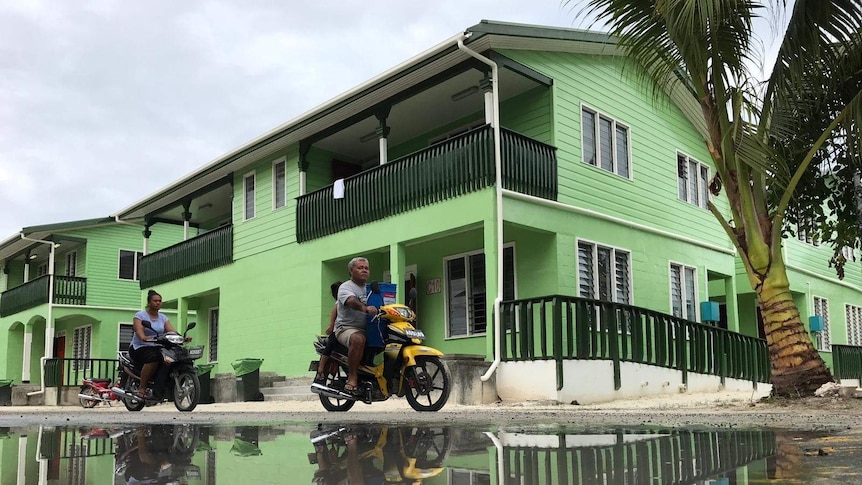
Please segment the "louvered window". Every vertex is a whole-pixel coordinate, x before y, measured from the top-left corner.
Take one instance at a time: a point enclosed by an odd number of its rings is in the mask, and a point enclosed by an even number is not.
[[[88,325],[89,326],[78,327],[74,329],[73,336],[73,358],[75,359],[73,368],[77,370],[85,367],[86,362],[78,359],[90,359],[91,341],[91,333],[92,327]]]
[[[143,256],[143,253],[138,251],[119,250],[118,274],[118,278],[122,280],[139,280],[139,272],[140,261]]]
[[[629,129],[611,118],[591,109],[583,108],[581,126],[582,134],[582,157],[583,162],[600,168],[604,170],[626,178],[630,178]]]
[[[697,280],[695,268],[677,264],[670,264],[670,281],[671,303],[672,314],[677,317],[695,321],[697,320]]]
[[[219,308],[214,308],[210,310],[209,329],[209,360],[212,364],[218,361],[218,340],[219,318]]]
[[[281,161],[273,164],[273,209],[283,208],[286,204],[286,161]]]
[[[485,333],[488,321],[485,269],[485,255],[482,251],[469,254],[447,258],[445,263],[446,269],[447,317],[447,337],[466,336]],[[503,253],[504,266],[502,299],[515,299],[514,246],[505,246]]]
[[[65,276],[77,276],[77,254],[76,250],[71,252],[66,254],[65,257]]]
[[[252,172],[244,177],[244,219],[247,220],[255,217],[255,174]]]
[[[823,329],[815,333],[815,344],[818,351],[831,351],[831,347],[829,321],[828,300],[824,298],[814,297],[814,315],[822,317]]]
[[[119,326],[119,335],[118,350],[123,351],[127,351],[131,343],[134,333],[134,329],[133,324],[125,323],[121,323]]]
[[[846,305],[845,311],[846,313],[846,320],[848,340],[848,345],[862,346],[862,307],[851,305]]]
[[[708,208],[708,196],[709,170],[708,166],[682,154],[677,154],[678,190],[678,198],[681,200],[705,209]]]
[[[578,278],[579,296],[583,297],[629,304],[631,303],[630,253],[619,249],[583,242],[578,242]]]

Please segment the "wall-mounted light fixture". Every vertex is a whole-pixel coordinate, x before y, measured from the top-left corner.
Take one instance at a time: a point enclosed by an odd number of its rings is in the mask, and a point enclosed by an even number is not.
[[[33,260],[37,259],[38,255],[36,254],[32,254],[29,256],[29,260]]]
[[[480,88],[477,86],[471,86],[463,90],[455,93],[451,95],[451,101],[458,101],[468,97],[478,92]]]

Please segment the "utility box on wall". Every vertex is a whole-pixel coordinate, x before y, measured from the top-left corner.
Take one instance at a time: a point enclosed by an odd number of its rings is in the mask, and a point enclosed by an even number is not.
[[[819,332],[824,330],[824,324],[823,317],[818,315],[814,315],[809,317],[809,327],[811,332]]]
[[[718,302],[710,301],[705,301],[700,303],[700,307],[701,319],[704,322],[718,322],[720,319],[719,310],[719,306]]]

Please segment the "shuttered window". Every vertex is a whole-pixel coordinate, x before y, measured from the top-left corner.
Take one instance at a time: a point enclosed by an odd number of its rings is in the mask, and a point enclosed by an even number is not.
[[[134,329],[133,324],[127,323],[121,323],[119,326],[119,335],[118,350],[123,351],[127,351],[131,343],[134,333]]]
[[[486,261],[484,252],[475,252],[445,259],[447,307],[447,337],[467,336],[485,333],[489,319],[487,315],[487,300],[485,270]],[[505,246],[503,253],[503,300],[515,300],[515,265],[514,246]]]
[[[829,321],[828,300],[824,298],[814,297],[814,315],[822,317],[823,329],[815,333],[815,344],[818,351],[831,351],[831,347]]]
[[[255,218],[255,174],[253,172],[244,176],[244,220]]]
[[[625,178],[629,178],[631,173],[629,147],[629,129],[615,120],[594,110],[583,108],[581,124],[582,136],[582,157],[583,162],[597,167]]]
[[[616,248],[580,241],[578,245],[578,280],[579,296],[589,298],[631,304],[630,253]]]
[[[88,326],[78,327],[74,329],[73,336],[73,358],[75,359],[73,368],[76,370],[84,367],[84,362],[76,359],[90,359],[91,339],[92,326]]]
[[[123,250],[119,250],[118,274],[118,278],[122,280],[139,280],[139,269],[140,261],[144,253],[137,251]]]
[[[689,320],[697,321],[697,284],[696,269],[692,267],[671,263],[670,268],[670,282],[671,304],[672,315]]]
[[[66,254],[65,257],[65,270],[64,274],[67,276],[77,276],[77,254],[76,250]]]
[[[273,209],[283,208],[286,204],[286,161],[281,161],[273,164]]]
[[[681,200],[705,209],[708,209],[708,196],[709,170],[708,166],[682,154],[677,154],[678,188],[678,198]]]
[[[848,342],[849,345],[858,346],[862,346],[862,307],[847,304],[845,308],[847,330]]]
[[[209,330],[209,360],[212,364],[218,361],[218,339],[219,317],[219,308],[210,309]]]

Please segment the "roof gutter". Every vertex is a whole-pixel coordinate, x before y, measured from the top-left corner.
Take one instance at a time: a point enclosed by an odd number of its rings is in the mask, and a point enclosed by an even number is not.
[[[487,65],[491,68],[492,102],[492,118],[494,137],[495,189],[495,207],[494,216],[495,222],[496,282],[496,295],[493,303],[494,309],[494,330],[492,343],[494,350],[494,359],[491,365],[480,379],[484,382],[489,380],[501,362],[501,350],[498,342],[501,334],[501,315],[500,309],[503,292],[503,226],[502,217],[503,207],[501,165],[501,139],[499,109],[498,65],[493,61],[466,47],[463,42],[469,35],[464,35],[458,42],[458,48],[472,57]]]

